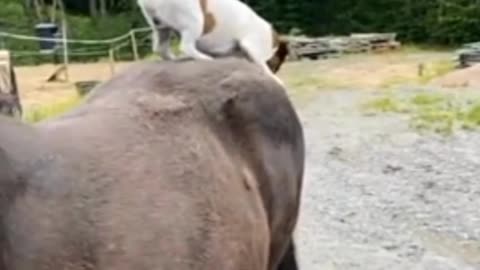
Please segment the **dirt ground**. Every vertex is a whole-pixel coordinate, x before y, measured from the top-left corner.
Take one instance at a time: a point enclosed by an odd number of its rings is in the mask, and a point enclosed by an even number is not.
[[[448,59],[449,55],[442,53],[409,53],[402,52],[376,55],[365,55],[351,56],[335,59],[316,61],[291,62],[286,64],[279,74],[291,88],[292,92],[301,96],[313,89],[322,88],[340,88],[375,89],[398,80],[413,80],[417,77],[419,64]],[[16,70],[23,103],[26,107],[42,104],[49,104],[68,97],[76,90],[74,83],[80,81],[98,80],[102,81],[110,78],[112,74],[111,67],[108,62],[76,64],[69,64],[69,83],[61,82],[50,83],[45,80],[56,70],[56,66],[47,64],[37,66],[17,67]],[[131,64],[127,62],[117,62],[114,67],[116,73]]]
[[[420,64],[428,66],[435,62],[449,60],[453,56],[447,53],[412,52],[401,52],[382,55],[354,56],[337,59],[288,63],[279,74],[289,86],[289,92],[299,112],[305,131],[307,149],[306,172],[300,219],[296,233],[301,270],[308,270],[412,270],[480,270],[480,183],[480,134],[476,132],[463,132],[448,138],[435,135],[418,134],[410,129],[405,118],[389,114],[368,116],[359,111],[359,104],[373,97],[393,83],[411,85],[405,95],[418,91],[416,83]],[[53,102],[74,92],[73,81],[109,79],[110,71],[107,63],[83,65],[77,64],[70,66],[71,83],[47,84],[45,80],[55,68],[49,65],[17,68],[23,101],[26,106]],[[117,64],[117,70],[126,67],[129,63]]]
[[[54,103],[60,100],[70,97],[76,91],[75,82],[82,81],[98,80],[101,81],[108,80],[112,74],[111,65],[107,62],[102,62],[98,63],[78,64],[70,64],[68,70],[69,82],[47,82],[47,80],[58,67],[49,64],[34,66],[24,66],[16,67],[17,78],[23,105],[27,108],[31,106]],[[115,64],[114,70],[118,71],[128,66],[131,63],[124,63],[120,62]]]
[[[480,64],[478,64],[468,68],[456,71],[436,79],[432,81],[431,85],[443,87],[455,88],[470,87],[480,88]]]
[[[461,132],[449,138],[431,134],[420,134],[410,129],[406,118],[389,114],[370,116],[361,113],[358,109],[358,103],[375,97],[375,91],[341,90],[325,90],[309,99],[308,103],[298,107],[305,131],[307,147],[306,170],[300,218],[296,233],[301,270],[480,270],[480,181],[480,134],[476,132]],[[416,94],[419,90],[403,91],[405,95]]]

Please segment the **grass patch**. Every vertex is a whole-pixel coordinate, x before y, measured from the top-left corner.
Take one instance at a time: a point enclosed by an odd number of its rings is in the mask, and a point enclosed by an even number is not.
[[[472,105],[466,113],[465,116],[466,121],[467,121],[472,124],[480,126],[480,102],[476,102],[478,103]]]
[[[436,94],[432,94],[423,93],[413,96],[410,100],[410,102],[415,105],[420,106],[433,106],[445,101],[445,96]]]
[[[307,103],[317,93],[322,90],[339,89],[347,88],[348,86],[347,82],[334,79],[326,76],[318,75],[311,75],[303,74],[299,72],[290,72],[286,72],[280,75],[280,76],[287,86],[289,90],[290,97],[296,101],[302,104]]]
[[[428,83],[434,79],[445,75],[456,69],[455,68],[455,64],[453,61],[445,60],[440,60],[429,63],[420,65],[417,68],[417,74],[408,76],[404,75],[393,76],[386,79],[380,84],[380,88],[386,89],[401,85],[407,84],[424,85]]]
[[[400,76],[391,76],[393,77],[389,77],[382,81],[379,86],[382,89],[389,89],[394,87],[397,86],[409,83],[415,83],[418,81],[414,78],[416,77]]]
[[[401,112],[402,110],[403,104],[398,100],[392,97],[380,97],[382,98],[375,99],[363,104],[363,109],[366,110],[371,110],[381,112]]]
[[[410,54],[411,53],[432,52],[450,52],[455,50],[457,48],[454,46],[436,45],[428,44],[408,43],[404,43],[399,51],[401,52]]]
[[[34,123],[48,119],[62,114],[79,105],[84,100],[81,96],[75,94],[68,98],[50,104],[35,106],[26,109],[23,117],[26,122],[30,123]]]
[[[348,86],[345,82],[338,80],[331,79],[320,76],[298,76],[293,78],[291,77],[286,80],[288,85],[291,87],[303,89],[303,88],[307,88],[326,89],[324,88],[332,89],[336,89]]]
[[[374,99],[362,104],[363,109],[375,113],[381,112],[382,113],[388,112],[406,114],[410,116],[410,126],[419,131],[431,131],[442,134],[448,135],[459,129],[472,130],[480,128],[480,100],[475,100],[439,93],[419,93],[412,96],[400,96],[390,95]]]
[[[442,61],[437,61],[426,65],[422,74],[418,79],[418,83],[425,84],[429,82],[433,79],[443,76],[447,74],[455,69],[455,64],[453,61],[441,60]]]

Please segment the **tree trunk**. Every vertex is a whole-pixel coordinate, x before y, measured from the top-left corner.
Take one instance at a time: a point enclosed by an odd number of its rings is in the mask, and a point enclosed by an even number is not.
[[[35,11],[35,16],[37,21],[43,21],[43,14],[42,9],[41,2],[38,1],[40,0],[33,0],[32,4]]]
[[[100,6],[100,12],[101,16],[105,16],[107,13],[107,11],[106,0],[99,0]]]
[[[21,2],[22,4],[22,5],[26,19],[29,25],[32,25],[33,23],[33,18],[35,17],[34,6],[32,0],[25,0]]]
[[[90,16],[94,18],[96,18],[98,14],[97,5],[97,1],[95,0],[89,0],[89,6]]]

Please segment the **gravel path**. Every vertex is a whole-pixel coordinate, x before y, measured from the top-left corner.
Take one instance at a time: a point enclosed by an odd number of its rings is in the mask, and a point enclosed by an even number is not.
[[[388,269],[443,270],[457,269],[466,270],[480,269],[480,134],[462,133],[448,139],[430,135],[420,135],[409,129],[407,121],[397,116],[387,115],[371,117],[362,115],[357,107],[360,101],[372,95],[361,91],[334,91],[319,93],[307,106],[299,107],[306,134],[307,146],[306,176],[300,221],[296,233],[301,270],[361,269],[366,270]]]

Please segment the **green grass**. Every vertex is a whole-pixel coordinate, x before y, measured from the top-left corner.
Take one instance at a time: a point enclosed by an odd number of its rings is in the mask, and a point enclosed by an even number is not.
[[[410,83],[416,83],[418,80],[414,78],[405,76],[397,75],[399,76],[395,76],[389,77],[384,80],[380,83],[379,88],[384,89],[390,89],[400,85],[402,85]]]
[[[455,69],[455,63],[452,61],[442,60],[440,60],[435,62],[427,64],[425,67],[424,72],[418,79],[418,83],[425,84],[429,82],[433,79],[443,76],[452,71]]]
[[[398,113],[404,111],[404,104],[399,100],[394,99],[393,97],[387,96],[386,97],[382,97],[377,99],[372,100],[366,103],[362,106],[364,110],[367,110],[381,112],[396,112]]]
[[[423,85],[427,84],[436,78],[442,77],[455,69],[455,64],[453,61],[443,60],[439,60],[429,63],[423,64],[422,72],[417,71],[417,76],[409,76],[401,75],[390,77],[386,79],[380,84],[380,88],[387,89],[406,84]]]
[[[453,95],[437,93],[420,93],[412,96],[405,96],[401,97],[390,94],[374,99],[362,104],[363,110],[372,113],[383,113],[388,112],[405,114],[409,115],[410,121],[410,126],[419,131],[431,131],[442,134],[448,135],[459,129],[470,130],[474,130],[480,128],[480,99],[470,99],[458,97]]]
[[[48,119],[62,114],[79,105],[83,100],[82,96],[76,95],[72,95],[72,96],[63,100],[54,103],[37,106],[33,106],[29,108],[26,108],[24,115],[24,121],[30,123],[34,123]]]
[[[445,101],[445,96],[437,94],[426,93],[422,93],[414,96],[410,99],[410,102],[415,105],[420,106],[432,106],[437,105]]]
[[[300,89],[308,88],[323,89],[334,89],[343,88],[348,85],[346,82],[325,77],[321,76],[305,75],[298,76],[287,78],[286,81],[289,86],[293,88]]]

